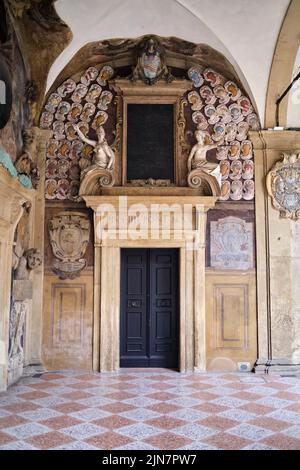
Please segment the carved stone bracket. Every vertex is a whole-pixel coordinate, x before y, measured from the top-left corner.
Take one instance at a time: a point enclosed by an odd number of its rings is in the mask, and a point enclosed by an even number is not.
[[[88,217],[84,213],[71,212],[61,212],[49,221],[49,233],[50,241],[55,259],[52,266],[53,272],[63,279],[67,278],[72,279],[76,278],[86,266],[86,261],[84,257],[89,240],[90,224]]]
[[[291,154],[283,153],[282,160],[275,163],[275,164],[267,176],[266,181],[268,193],[272,200],[273,207],[279,211],[282,218],[291,218],[292,220],[296,220],[300,218],[300,154]]]
[[[100,191],[101,187],[110,187],[114,185],[114,177],[113,172],[105,169],[100,168],[97,164],[88,168],[82,172],[81,176],[81,180],[79,194],[80,196],[85,195],[98,195]]]
[[[203,189],[203,194],[207,196],[220,196],[221,192],[219,183],[217,178],[211,174],[208,173],[200,169],[195,169],[190,172],[188,176],[188,185],[192,188],[198,189],[201,188]]]

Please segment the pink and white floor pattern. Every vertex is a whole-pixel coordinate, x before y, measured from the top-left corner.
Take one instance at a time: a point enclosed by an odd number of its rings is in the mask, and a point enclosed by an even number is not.
[[[0,394],[0,450],[39,449],[97,450],[101,449],[140,450],[203,450],[207,449],[240,450],[281,450],[300,449],[300,375],[292,376],[259,376],[248,373],[228,373],[218,374],[208,373],[187,375],[164,369],[123,369],[118,373],[104,374],[70,371],[49,372],[37,377],[23,378],[6,392]]]

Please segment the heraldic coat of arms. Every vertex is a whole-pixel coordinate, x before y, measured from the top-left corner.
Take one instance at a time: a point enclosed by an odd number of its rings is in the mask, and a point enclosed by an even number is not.
[[[281,217],[294,219],[295,220],[300,218],[300,154],[288,154],[284,153],[281,161],[277,162],[267,176],[267,187],[269,195],[271,196],[274,208],[279,209]]]

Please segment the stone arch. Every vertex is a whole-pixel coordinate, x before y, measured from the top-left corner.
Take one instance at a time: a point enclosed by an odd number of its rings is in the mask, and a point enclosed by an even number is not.
[[[278,38],[273,58],[269,79],[265,112],[265,128],[276,126],[276,101],[291,82],[295,60],[300,43],[299,25],[300,9],[300,4],[298,0],[291,0],[290,4],[284,19],[282,25]],[[285,126],[287,122],[288,94],[282,101],[279,108],[279,126]]]
[[[176,78],[191,81],[192,91],[183,95],[181,111],[177,121],[180,132],[180,144],[186,154],[181,163],[181,174],[179,186],[186,186],[185,160],[191,147],[195,142],[193,135],[196,128],[206,131],[208,141],[217,143],[218,151],[208,157],[219,164],[223,180],[221,194],[216,185],[216,181],[204,173],[200,179],[206,194],[217,195],[222,200],[252,200],[254,196],[253,175],[253,158],[252,145],[248,137],[248,129],[259,129],[260,125],[252,103],[245,92],[233,68],[222,55],[208,46],[194,44],[177,38],[167,38],[159,37],[166,51],[166,63]],[[71,93],[84,83],[88,83],[88,87],[99,87],[103,70],[109,69],[111,76],[100,85],[111,97],[110,103],[105,112],[107,121],[102,124],[107,135],[108,144],[117,152],[120,145],[120,130],[122,118],[118,104],[119,94],[108,81],[116,76],[128,79],[135,63],[135,49],[140,39],[124,39],[116,44],[114,40],[108,40],[96,44],[100,55],[95,56],[95,44],[91,43],[85,46],[71,61],[59,76],[49,91],[40,120],[40,127],[54,130],[54,139],[48,144],[46,168],[46,192],[46,199],[77,199],[80,184],[80,194],[84,194],[82,184],[83,171],[91,165],[93,147],[85,145],[84,150],[87,154],[80,160],[82,153],[82,143],[74,136],[69,135],[73,120],[68,111],[78,102],[81,109],[86,106],[84,97],[90,94],[86,91],[82,99],[73,98]],[[93,114],[88,120],[90,124],[83,123],[90,139],[95,139],[95,117],[99,111],[98,97],[95,102]],[[68,181],[59,162],[71,168],[76,177]],[[66,107],[65,116],[60,116],[60,107],[63,103]],[[118,174],[114,174],[115,186],[120,185]],[[57,126],[62,128],[62,135],[58,136]],[[74,122],[87,120],[77,116]],[[51,177],[57,171],[62,175]]]

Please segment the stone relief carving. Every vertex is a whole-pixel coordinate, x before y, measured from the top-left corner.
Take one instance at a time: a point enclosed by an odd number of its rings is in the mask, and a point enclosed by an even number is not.
[[[291,154],[283,153],[281,161],[277,161],[269,173],[268,173],[266,181],[268,193],[272,199],[273,207],[280,211],[280,217],[296,220],[300,218],[300,154]]]
[[[167,187],[172,186],[172,184],[171,180],[167,179],[157,179],[150,178],[146,179],[142,179],[130,180],[127,184],[132,186],[141,187]]]
[[[23,139],[24,143],[23,152],[21,156],[17,160],[15,164],[16,169],[19,174],[23,174],[29,177],[32,183],[32,186],[36,189],[38,185],[40,178],[39,172],[36,164],[34,161],[36,157],[36,143],[35,136],[33,128],[27,128],[23,133]]]
[[[135,81],[139,79],[143,80],[147,85],[152,85],[161,79],[164,79],[168,82],[174,80],[166,64],[166,57],[165,50],[161,42],[155,36],[146,36],[137,47],[137,63],[133,71],[131,79]]]
[[[210,249],[211,267],[222,269],[250,269],[254,267],[253,252],[253,224],[236,217],[226,217],[210,223]]]
[[[15,237],[12,260],[13,275],[12,296],[10,312],[9,335],[8,383],[8,385],[12,384],[22,376],[24,359],[24,347],[23,340],[26,317],[30,314],[33,284],[30,278],[30,272],[42,264],[42,256],[39,250],[33,248],[27,249],[29,242],[28,220],[30,209],[30,205],[23,205],[23,215],[17,227]]]
[[[61,212],[50,220],[48,225],[50,241],[53,253],[55,257],[52,268],[54,273],[58,275],[60,279],[73,279],[80,275],[80,272],[85,268],[87,263],[84,257],[89,240],[90,228],[90,223],[88,218],[85,214],[76,212]]]
[[[12,384],[22,375],[23,369],[24,360],[23,341],[25,319],[28,312],[28,301],[15,301],[12,305],[10,314],[9,331],[9,348],[8,371],[8,385]]]
[[[40,251],[36,249],[32,248],[25,251],[21,257],[20,257],[18,265],[15,271],[15,280],[29,280],[30,272],[38,267],[42,264],[42,255]]]

